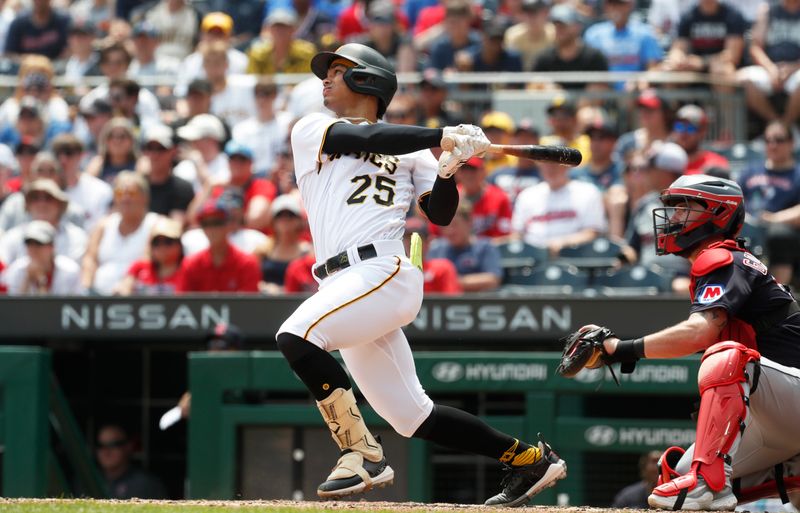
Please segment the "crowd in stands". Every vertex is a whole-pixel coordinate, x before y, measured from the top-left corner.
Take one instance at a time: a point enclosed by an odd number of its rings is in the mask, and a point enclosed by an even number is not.
[[[314,53],[356,40],[381,51],[400,72],[421,72],[419,83],[403,84],[386,111],[385,122],[438,127],[474,122],[498,144],[562,144],[580,149],[585,161],[576,169],[496,155],[470,159],[456,174],[462,200],[451,226],[435,227],[414,211],[407,228],[423,235],[426,255],[426,291],[450,294],[497,290],[508,283],[509,268],[560,261],[568,251],[605,239],[620,250],[610,273],[624,265],[657,266],[672,278],[671,290],[686,291],[688,269],[681,259],[655,256],[651,213],[663,188],[682,174],[707,173],[739,180],[747,199],[747,235],[760,242],[778,280],[791,283],[800,255],[794,250],[800,233],[800,171],[796,162],[800,108],[800,0],[584,0],[253,0],[236,2],[223,0],[0,0],[0,72],[15,85],[6,88],[0,108],[0,280],[7,294],[79,294],[110,295],[227,292],[274,294],[313,292],[318,285],[311,272],[314,257],[302,202],[295,184],[289,133],[298,117],[323,108],[320,80],[308,77],[289,87],[275,76],[309,72]],[[481,89],[447,80],[459,72],[647,71],[710,73],[716,80],[696,87],[723,93],[740,88],[752,118],[761,124],[749,160],[736,166],[709,148],[710,135],[730,143],[729,113],[701,102],[678,102],[642,81],[560,83],[543,78],[521,87],[552,92],[545,122],[487,108],[478,117],[450,97],[455,88]],[[624,93],[633,128],[621,134],[620,109],[581,93],[605,89]],[[514,253],[535,255],[535,264],[509,263]]]

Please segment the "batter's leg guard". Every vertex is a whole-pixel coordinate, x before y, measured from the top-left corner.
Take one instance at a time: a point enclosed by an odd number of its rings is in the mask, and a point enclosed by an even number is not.
[[[727,341],[715,344],[706,351],[703,357],[698,378],[701,398],[697,424],[697,432],[692,463],[688,473],[656,487],[647,500],[651,507],[663,509],[712,510],[732,510],[738,505],[730,484],[730,462],[728,452],[743,430],[747,411],[747,400],[742,383],[747,381],[745,366],[751,361],[759,361],[759,353],[737,342]]]
[[[364,492],[376,487],[384,487],[393,483],[394,471],[387,465],[380,442],[369,431],[357,406],[355,397],[351,389],[336,388],[325,400],[316,403],[335,441],[342,452],[340,457],[329,476],[318,488],[318,495],[322,498],[336,498]]]
[[[686,452],[682,447],[672,446],[665,450],[659,459],[658,463],[659,469],[659,476],[657,482],[657,486],[667,483],[680,476],[680,474],[675,470],[681,458]]]

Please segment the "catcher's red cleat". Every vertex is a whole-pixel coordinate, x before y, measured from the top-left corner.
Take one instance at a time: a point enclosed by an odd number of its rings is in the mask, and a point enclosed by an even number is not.
[[[715,493],[707,486],[702,477],[697,475],[695,465],[688,473],[656,487],[648,498],[648,503],[651,507],[659,509],[705,511],[723,511],[734,510],[738,502],[730,486],[726,485],[720,491]]]

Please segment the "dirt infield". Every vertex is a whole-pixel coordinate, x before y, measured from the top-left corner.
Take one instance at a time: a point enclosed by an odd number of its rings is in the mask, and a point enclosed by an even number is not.
[[[288,512],[297,511],[306,513],[315,512],[345,511],[364,512],[455,512],[502,512],[509,513],[508,509],[487,507],[482,505],[475,505],[440,503],[393,502],[373,502],[365,500],[341,501],[291,501],[287,500],[253,501],[216,501],[194,500],[179,501],[145,500],[134,499],[129,501],[111,500],[35,499],[14,499],[0,498],[0,512],[13,512],[28,513],[49,512],[88,513],[101,512],[105,513],[140,512],[144,513],[169,512],[183,513],[196,512]],[[644,513],[645,510],[625,510],[582,507],[529,506],[513,511],[540,513],[628,513]]]

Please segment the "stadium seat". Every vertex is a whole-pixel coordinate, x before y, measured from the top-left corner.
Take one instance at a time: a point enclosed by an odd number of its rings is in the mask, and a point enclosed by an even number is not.
[[[641,265],[633,265],[616,270],[597,274],[594,278],[594,285],[603,295],[655,295],[661,292],[671,291],[672,274],[658,266],[648,267]]]
[[[758,258],[762,258],[764,256],[766,249],[766,233],[764,229],[761,225],[746,220],[738,237],[745,239],[745,245],[752,254]]]
[[[568,265],[573,265],[581,269],[587,269],[608,268],[613,267],[618,263],[622,248],[621,244],[604,237],[599,237],[591,241],[580,245],[566,247],[562,249],[559,255],[558,262]]]
[[[544,248],[530,245],[520,240],[516,240],[496,245],[501,255],[501,265],[503,269],[504,275],[503,283],[508,283],[513,275],[530,274],[533,268],[540,265],[548,259],[548,251]]]
[[[503,292],[551,294],[572,294],[577,293],[584,294],[589,284],[589,275],[573,266],[550,263],[510,276],[508,282],[503,288]]]

